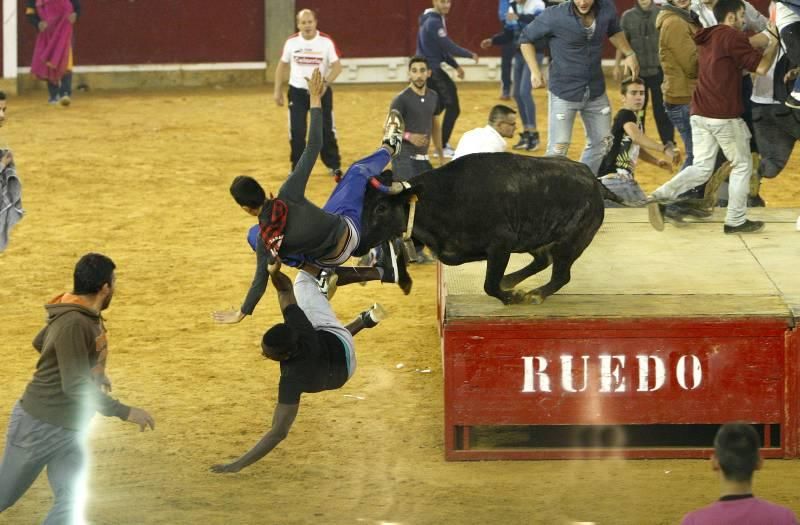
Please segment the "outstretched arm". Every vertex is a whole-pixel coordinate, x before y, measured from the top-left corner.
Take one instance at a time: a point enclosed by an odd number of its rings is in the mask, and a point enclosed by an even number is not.
[[[233,473],[238,472],[244,468],[260,460],[276,447],[280,442],[286,438],[298,412],[299,408],[299,404],[286,404],[278,403],[273,414],[272,427],[252,449],[232,463],[213,465],[210,470],[216,473]]]
[[[322,146],[322,120],[321,99],[325,86],[319,69],[315,69],[308,81],[308,88],[310,99],[311,116],[308,142],[295,168],[279,191],[279,197],[294,200],[302,200],[308,180]]]

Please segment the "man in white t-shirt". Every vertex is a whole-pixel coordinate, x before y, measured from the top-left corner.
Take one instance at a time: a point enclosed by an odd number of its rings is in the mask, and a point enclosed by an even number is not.
[[[488,123],[485,127],[477,128],[464,133],[459,142],[454,154],[454,160],[467,154],[483,152],[504,152],[507,146],[504,138],[513,138],[516,127],[516,112],[508,106],[502,105],[495,105],[490,112]]]
[[[319,68],[326,86],[322,99],[323,127],[323,143],[320,157],[337,181],[341,176],[341,162],[333,117],[333,94],[330,86],[341,72],[340,54],[332,38],[328,35],[317,30],[317,18],[315,13],[309,9],[303,9],[297,13],[298,32],[287,39],[275,72],[274,87],[274,98],[277,106],[283,106],[284,102],[282,87],[287,68],[289,73],[288,104],[290,125],[291,169],[293,170],[305,148],[307,129],[307,117],[310,103],[306,79],[310,78],[313,70]]]

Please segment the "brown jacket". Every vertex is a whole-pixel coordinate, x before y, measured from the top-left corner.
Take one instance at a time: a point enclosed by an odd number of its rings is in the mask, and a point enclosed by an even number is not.
[[[35,418],[50,424],[73,430],[83,430],[97,410],[104,415],[127,419],[130,409],[102,391],[100,385],[106,377],[104,373],[107,350],[106,334],[100,314],[82,304],[80,296],[64,293],[45,306],[48,316],[47,324],[34,339],[33,345],[41,354],[32,379],[26,389],[22,399],[22,405],[25,411]]]
[[[697,51],[693,36],[701,27],[694,14],[687,10],[682,10],[665,2],[656,20],[656,26],[659,31],[659,57],[664,75],[662,86],[663,98],[666,103],[678,105],[683,104],[689,104],[696,85],[698,72],[697,61]]]

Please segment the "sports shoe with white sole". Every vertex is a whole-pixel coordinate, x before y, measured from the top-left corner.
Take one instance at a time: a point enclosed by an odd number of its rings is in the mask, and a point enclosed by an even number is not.
[[[382,143],[388,146],[393,150],[392,157],[396,157],[400,153],[402,145],[404,129],[404,121],[402,116],[397,110],[393,109],[389,111],[383,129],[384,131]]]

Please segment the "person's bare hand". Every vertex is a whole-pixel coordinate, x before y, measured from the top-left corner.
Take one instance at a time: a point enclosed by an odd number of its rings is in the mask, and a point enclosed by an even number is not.
[[[784,82],[788,82],[793,80],[800,76],[800,68],[795,68],[788,71],[787,72],[784,77]]]
[[[317,97],[321,98],[323,93],[324,93],[325,85],[321,74],[319,68],[315,68],[312,73],[311,78],[306,78],[308,86],[309,95],[312,97]]]
[[[657,162],[658,167],[665,170],[666,171],[671,171],[671,165],[669,161],[663,159],[659,159]]]
[[[491,38],[486,38],[481,41],[480,46],[483,49],[487,49],[491,47],[492,43],[492,42]]]
[[[460,79],[463,79],[464,77],[464,72],[463,68],[459,66],[456,70],[457,77]]]
[[[7,150],[2,156],[2,158],[0,158],[0,171],[4,170],[5,168],[13,162],[13,155],[11,151]]]
[[[39,32],[43,32],[47,29],[48,25],[46,21],[42,20],[38,23],[38,30]]]
[[[142,433],[148,426],[153,431],[155,428],[155,422],[152,416],[144,410],[136,407],[131,407],[130,412],[126,421],[133,423],[139,426]]]
[[[74,12],[69,15],[68,16],[68,20],[70,23],[71,24],[75,24],[75,23],[77,20],[77,14]]]
[[[281,271],[282,264],[280,258],[276,257],[274,261],[270,265],[269,263],[267,268],[268,272],[271,276],[276,274]]]
[[[407,140],[412,144],[418,147],[427,147],[429,143],[429,138],[426,134],[412,133],[408,133]]]
[[[274,99],[277,106],[283,106],[284,104],[284,99],[283,92],[281,91],[276,91],[274,94]]]
[[[531,70],[531,84],[533,89],[541,88],[546,86],[545,80],[541,70],[537,69],[536,71]]]
[[[212,319],[216,322],[222,324],[234,324],[240,322],[245,316],[240,310],[233,309],[225,311],[216,311],[212,313]]]
[[[472,55],[472,59],[474,60],[476,64],[479,63],[479,55],[477,53],[473,53]]]
[[[640,69],[637,56],[636,54],[632,54],[627,57],[625,57],[623,61],[626,71],[630,74],[630,78],[638,78],[639,73]]]

